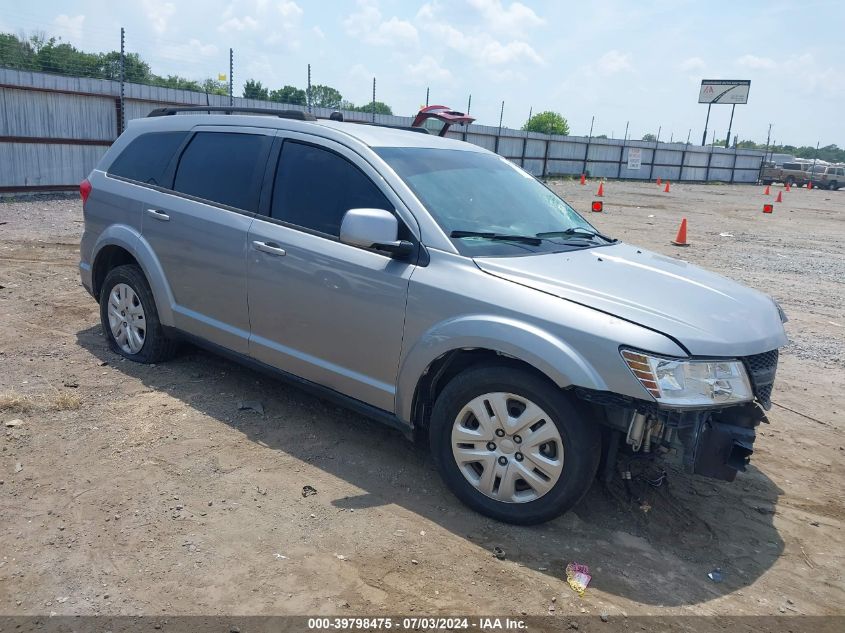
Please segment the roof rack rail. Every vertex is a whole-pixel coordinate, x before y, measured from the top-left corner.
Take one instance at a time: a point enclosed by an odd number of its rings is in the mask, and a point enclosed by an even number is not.
[[[318,119],[312,114],[307,112],[296,110],[277,110],[266,108],[261,108],[230,106],[169,106],[152,110],[146,117],[154,117],[174,115],[179,112],[205,112],[209,113],[216,112],[221,112],[230,114],[235,113],[247,113],[260,114],[282,118],[309,121],[315,121]]]

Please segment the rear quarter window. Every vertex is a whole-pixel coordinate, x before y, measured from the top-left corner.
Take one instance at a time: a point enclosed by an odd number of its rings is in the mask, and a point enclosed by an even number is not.
[[[167,168],[174,154],[187,136],[188,132],[184,131],[156,132],[143,134],[131,141],[112,163],[108,170],[108,174],[125,178],[135,181],[169,188],[169,182],[164,182],[166,175]]]

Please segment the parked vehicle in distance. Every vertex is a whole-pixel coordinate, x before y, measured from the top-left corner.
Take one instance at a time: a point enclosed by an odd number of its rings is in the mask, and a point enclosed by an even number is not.
[[[297,112],[272,112],[272,116],[202,114],[169,115],[185,108],[168,108],[131,122],[81,186],[85,225],[80,247],[82,284],[99,302],[103,329],[114,352],[142,364],[164,362],[184,339],[279,375],[429,443],[435,464],[449,488],[471,508],[502,521],[530,524],[548,520],[571,508],[588,491],[604,455],[603,477],[612,477],[619,452],[674,461],[690,473],[731,481],[749,462],[757,427],[769,407],[780,347],[786,343],[783,312],[771,297],[677,259],[650,252],[602,234],[556,194],[513,163],[478,146],[423,133],[328,120]]]
[[[845,185],[845,165],[816,165],[812,171],[812,181],[814,186],[831,190],[836,190]]]
[[[794,186],[801,187],[810,182],[812,166],[812,163],[784,163],[780,168],[771,163],[767,163],[763,168],[761,172],[761,180],[764,185],[770,185],[777,182]]]

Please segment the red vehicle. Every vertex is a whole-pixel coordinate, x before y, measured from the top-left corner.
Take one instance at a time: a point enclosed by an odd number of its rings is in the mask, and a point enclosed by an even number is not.
[[[440,105],[432,105],[423,108],[419,111],[414,120],[411,126],[416,128],[421,127],[426,129],[431,133],[435,133],[439,136],[445,136],[447,132],[452,125],[467,125],[473,122],[475,119],[461,112],[452,110],[446,106]]]

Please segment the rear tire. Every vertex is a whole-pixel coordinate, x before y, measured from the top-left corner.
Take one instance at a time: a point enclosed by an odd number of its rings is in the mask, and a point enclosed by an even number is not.
[[[597,425],[588,421],[555,384],[524,370],[505,367],[468,369],[451,380],[436,400],[432,414],[429,438],[434,461],[445,483],[460,500],[479,513],[507,523],[527,525],[548,521],[571,509],[586,493],[595,477],[601,454],[601,436]]]
[[[99,302],[101,321],[105,335],[113,351],[133,361],[148,364],[170,359],[175,353],[178,343],[167,336],[160,322],[151,289],[142,270],[136,265],[120,265],[109,271],[102,285]]]

